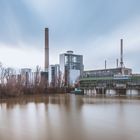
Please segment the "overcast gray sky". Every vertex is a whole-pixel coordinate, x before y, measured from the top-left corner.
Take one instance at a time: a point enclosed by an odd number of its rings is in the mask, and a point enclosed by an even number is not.
[[[59,54],[64,52],[68,50],[73,50],[75,53],[84,55],[84,61],[85,69],[93,69],[104,68],[104,60],[107,59],[107,67],[116,67],[116,59],[120,57],[119,55],[120,43],[120,38],[124,38],[124,56],[125,66],[133,68],[133,72],[140,72],[140,63],[139,61],[140,57],[139,52],[140,54],[140,1],[138,0],[0,0],[0,61],[5,65],[15,67],[34,67],[39,64],[43,69],[44,63],[44,28],[48,27],[50,31],[50,63],[52,64],[59,63]]]

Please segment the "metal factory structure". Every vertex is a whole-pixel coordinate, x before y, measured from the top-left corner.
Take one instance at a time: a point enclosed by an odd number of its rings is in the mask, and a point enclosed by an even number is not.
[[[49,86],[52,87],[60,87],[60,81],[61,83],[60,79],[61,81],[60,74],[60,65],[58,64],[54,64],[56,65],[50,65],[49,68]]]
[[[57,65],[49,65],[49,29],[45,27],[45,68],[44,72],[41,72],[41,81],[45,81],[50,87],[69,87],[74,86],[76,82],[77,83],[76,85],[80,84],[80,88],[85,91],[85,93],[89,92],[91,93],[95,93],[98,91],[106,93],[112,89],[113,93],[118,93],[117,90],[126,90],[126,92],[130,90],[131,89],[136,89],[140,90],[140,75],[132,73],[132,69],[130,68],[125,67],[123,59],[123,39],[120,40],[120,66],[118,58],[116,61],[116,68],[112,68],[108,69],[106,66],[107,65],[107,61],[105,60],[105,67],[104,69],[96,70],[84,71],[83,58],[83,56],[81,55],[74,54],[73,51],[67,51],[66,53],[60,54],[59,60],[59,64]],[[79,84],[78,83],[79,80]]]
[[[66,53],[60,54],[60,70],[61,74],[62,84],[66,86],[71,86],[75,84],[76,80],[79,80],[79,77],[82,75],[84,67],[83,62],[83,56],[81,55],[74,54],[73,51],[67,51]]]
[[[49,65],[49,29],[47,28],[45,28],[45,65],[44,72],[41,73],[41,79],[47,79],[44,81],[47,81],[49,86],[52,87],[61,87],[65,86],[70,87],[68,86],[73,86],[75,83],[79,78],[82,75],[83,71],[83,56],[81,55],[74,54],[73,51],[67,51],[67,53],[60,54],[59,61],[61,63],[53,65]]]
[[[120,44],[121,48],[120,49],[120,67],[118,67],[118,59],[117,62],[117,67],[115,68],[110,69],[106,69],[106,60],[105,63],[105,69],[97,70],[84,71],[82,76],[80,79],[80,88],[84,90],[85,92],[86,95],[88,93],[86,92],[94,93],[99,92],[106,93],[111,90],[113,90],[114,93],[118,93],[117,90],[125,90],[127,93],[127,90],[133,89],[137,89],[140,90],[140,75],[133,74],[131,68],[125,68],[123,60],[123,39],[121,39]],[[139,94],[138,92],[137,94]]]

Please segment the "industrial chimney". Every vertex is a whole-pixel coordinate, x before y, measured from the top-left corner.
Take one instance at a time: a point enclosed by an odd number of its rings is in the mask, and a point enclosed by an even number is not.
[[[118,68],[118,65],[119,61],[120,60],[116,59],[116,68]]]
[[[105,70],[107,67],[107,61],[105,59]]]
[[[122,69],[124,65],[123,60],[123,39],[120,40],[121,51],[120,54],[121,52],[120,57],[120,66]]]
[[[45,71],[48,72],[49,66],[49,29],[47,28],[45,28]]]

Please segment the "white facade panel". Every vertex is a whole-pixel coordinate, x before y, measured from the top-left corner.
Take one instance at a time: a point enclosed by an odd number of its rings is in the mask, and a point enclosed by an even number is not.
[[[75,70],[71,69],[69,75],[70,73],[70,80],[69,78],[70,84],[70,85],[74,85],[74,84],[78,79],[80,75],[80,70]]]

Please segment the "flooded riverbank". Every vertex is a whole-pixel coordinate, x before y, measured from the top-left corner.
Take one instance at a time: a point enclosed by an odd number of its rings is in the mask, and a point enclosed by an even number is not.
[[[139,132],[140,128],[140,102],[139,98],[119,97],[100,97],[78,96],[66,94],[67,95],[61,95],[55,94],[57,95],[37,96],[36,97],[30,96],[25,98],[5,100],[0,103],[0,140],[36,140],[94,140],[103,140],[105,139],[110,140],[114,139],[115,140],[140,140],[140,134]]]

